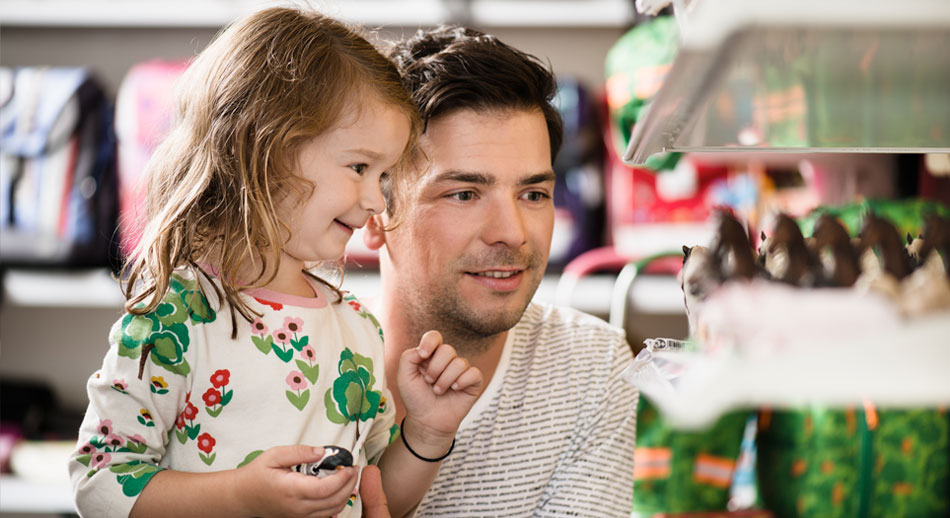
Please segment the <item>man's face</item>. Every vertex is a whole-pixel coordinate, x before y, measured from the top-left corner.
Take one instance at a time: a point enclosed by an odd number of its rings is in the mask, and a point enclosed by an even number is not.
[[[404,304],[391,310],[405,312],[414,327],[440,330],[448,337],[486,337],[508,330],[517,323],[540,282],[547,264],[554,219],[553,193],[555,178],[552,168],[547,128],[542,112],[516,110],[490,113],[462,110],[431,120],[419,143],[426,155],[425,171],[407,203],[399,208],[404,219],[396,229],[386,234],[387,249],[393,268],[386,272]]]

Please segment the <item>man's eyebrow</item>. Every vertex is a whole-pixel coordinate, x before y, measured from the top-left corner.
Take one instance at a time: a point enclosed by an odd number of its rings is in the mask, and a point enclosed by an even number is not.
[[[490,186],[496,183],[496,178],[492,175],[475,171],[448,170],[433,177],[433,183],[446,182],[453,182],[466,183]],[[529,175],[519,180],[517,184],[523,186],[530,185],[534,185],[547,182],[554,182],[556,178],[554,172],[549,170],[544,172]]]
[[[554,171],[545,171],[545,172],[534,174],[520,180],[519,184],[523,186],[529,185],[533,185],[548,182],[552,182],[556,181],[556,177]]]
[[[448,170],[437,175],[433,178],[432,183],[451,182],[467,183],[485,185],[493,185],[496,181],[494,177],[484,173],[472,171]]]

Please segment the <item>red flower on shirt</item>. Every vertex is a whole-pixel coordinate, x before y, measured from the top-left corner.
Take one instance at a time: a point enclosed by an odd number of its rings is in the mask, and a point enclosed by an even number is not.
[[[202,396],[204,402],[206,406],[211,407],[221,402],[221,394],[217,389],[213,388],[209,388]]]
[[[207,454],[211,453],[217,441],[208,433],[204,433],[199,435],[197,439],[197,447],[201,450]]]
[[[220,388],[225,385],[229,383],[230,372],[226,369],[215,370],[210,379],[212,385],[216,388]]]
[[[192,403],[188,402],[185,408],[182,413],[187,420],[193,420],[197,417],[198,411],[197,407],[195,407]]]

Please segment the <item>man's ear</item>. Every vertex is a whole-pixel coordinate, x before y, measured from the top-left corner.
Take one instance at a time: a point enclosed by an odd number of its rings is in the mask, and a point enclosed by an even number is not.
[[[369,218],[362,234],[364,243],[370,250],[379,250],[386,242],[386,233],[381,229],[384,224],[381,215],[374,215]]]

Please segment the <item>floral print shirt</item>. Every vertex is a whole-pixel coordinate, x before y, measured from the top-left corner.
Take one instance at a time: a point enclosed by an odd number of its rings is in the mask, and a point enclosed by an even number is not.
[[[382,332],[377,320],[350,294],[337,304],[335,293],[313,281],[314,298],[285,295],[262,289],[246,291],[242,295],[260,317],[249,323],[236,313],[237,337],[232,339],[232,315],[218,302],[212,282],[220,289],[217,279],[196,279],[189,272],[179,271],[171,279],[169,292],[155,310],[145,315],[126,314],[115,323],[109,335],[110,347],[102,366],[87,382],[89,405],[81,427],[77,451],[70,457],[69,466],[78,512],[86,517],[127,516],[141,491],[155,473],[166,468],[191,472],[209,472],[241,467],[272,446],[299,444],[316,446],[335,445],[349,449],[360,466],[376,460],[395,434],[394,411],[385,378]],[[355,494],[343,516],[361,516],[361,505]]]

